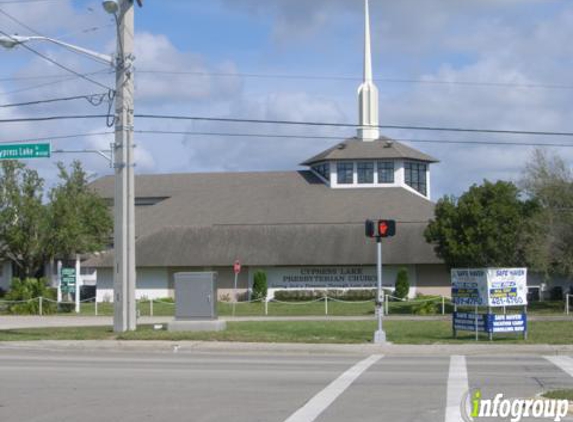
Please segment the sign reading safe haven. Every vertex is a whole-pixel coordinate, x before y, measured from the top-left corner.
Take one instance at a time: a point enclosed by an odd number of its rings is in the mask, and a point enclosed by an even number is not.
[[[454,312],[453,319],[453,325],[454,331],[477,331],[487,333],[519,333],[527,331],[527,318],[525,314],[508,314],[504,315],[488,314],[477,314],[472,313],[458,312]]]
[[[452,269],[451,273],[452,289],[452,300],[454,304],[464,306],[487,306],[492,307],[515,306],[522,306],[527,305],[527,268],[492,269]]]

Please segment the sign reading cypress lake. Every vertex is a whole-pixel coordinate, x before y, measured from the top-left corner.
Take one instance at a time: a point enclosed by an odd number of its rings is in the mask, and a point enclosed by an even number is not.
[[[43,158],[49,158],[51,155],[51,147],[49,143],[35,143],[33,144],[10,144],[0,145],[0,160],[16,160],[20,159]]]

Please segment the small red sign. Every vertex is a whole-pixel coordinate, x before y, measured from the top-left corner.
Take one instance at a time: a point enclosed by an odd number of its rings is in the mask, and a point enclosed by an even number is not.
[[[237,260],[234,262],[234,266],[233,266],[235,274],[236,274],[240,273],[241,269],[241,265],[239,260]]]

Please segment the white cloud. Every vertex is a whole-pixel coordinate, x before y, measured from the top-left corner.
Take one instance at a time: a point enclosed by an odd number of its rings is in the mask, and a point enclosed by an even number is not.
[[[237,73],[237,68],[230,60],[210,67],[205,58],[198,54],[178,50],[167,36],[142,32],[137,34],[135,46],[136,63],[136,70],[140,70],[136,75],[136,96],[139,101],[154,102],[211,101],[225,99],[238,95],[243,87],[239,77],[229,77],[221,78],[210,75],[211,72],[228,73]],[[158,70],[164,73],[149,73]]]

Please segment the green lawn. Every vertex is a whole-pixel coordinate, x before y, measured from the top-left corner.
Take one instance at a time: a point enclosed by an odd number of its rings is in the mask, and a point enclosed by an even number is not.
[[[286,304],[272,302],[268,304],[268,316],[320,316],[326,314],[325,302],[321,301],[314,303],[300,303],[294,302]],[[374,314],[374,302],[365,303],[339,302],[328,300],[328,315],[337,316],[366,316]],[[564,315],[564,301],[551,301],[531,303],[528,308],[528,313],[532,315]],[[421,302],[413,301],[411,302],[389,302],[389,315],[409,315],[416,314]],[[235,307],[235,316],[265,316],[265,310],[264,303],[238,303]],[[153,316],[173,316],[175,308],[173,303],[153,302]],[[113,303],[98,303],[98,315],[113,316]],[[231,303],[219,302],[217,308],[220,316],[231,316],[233,307]],[[151,312],[150,302],[140,301],[137,306],[141,316],[149,316]],[[83,303],[81,307],[81,315],[95,315],[95,303]],[[429,315],[441,315],[441,298],[436,298],[434,306],[429,308]],[[445,310],[447,314],[453,312],[453,306],[446,302]]]
[[[229,322],[227,331],[212,333],[173,333],[162,330],[156,331],[150,326],[141,326],[137,331],[116,335],[108,328],[99,327],[91,328],[25,329],[0,331],[0,341],[57,340],[100,340],[107,339],[136,340],[200,340],[223,341],[295,343],[346,343],[355,344],[371,342],[376,325],[375,321],[264,321],[262,322]],[[389,341],[398,344],[450,344],[475,343],[474,336],[471,332],[462,334],[458,339],[452,339],[451,323],[447,321],[385,321],[385,327]],[[573,323],[565,321],[557,322],[530,322],[529,340],[524,341],[518,335],[496,335],[494,343],[543,344],[573,344]],[[489,343],[486,337],[482,334],[480,343]]]

